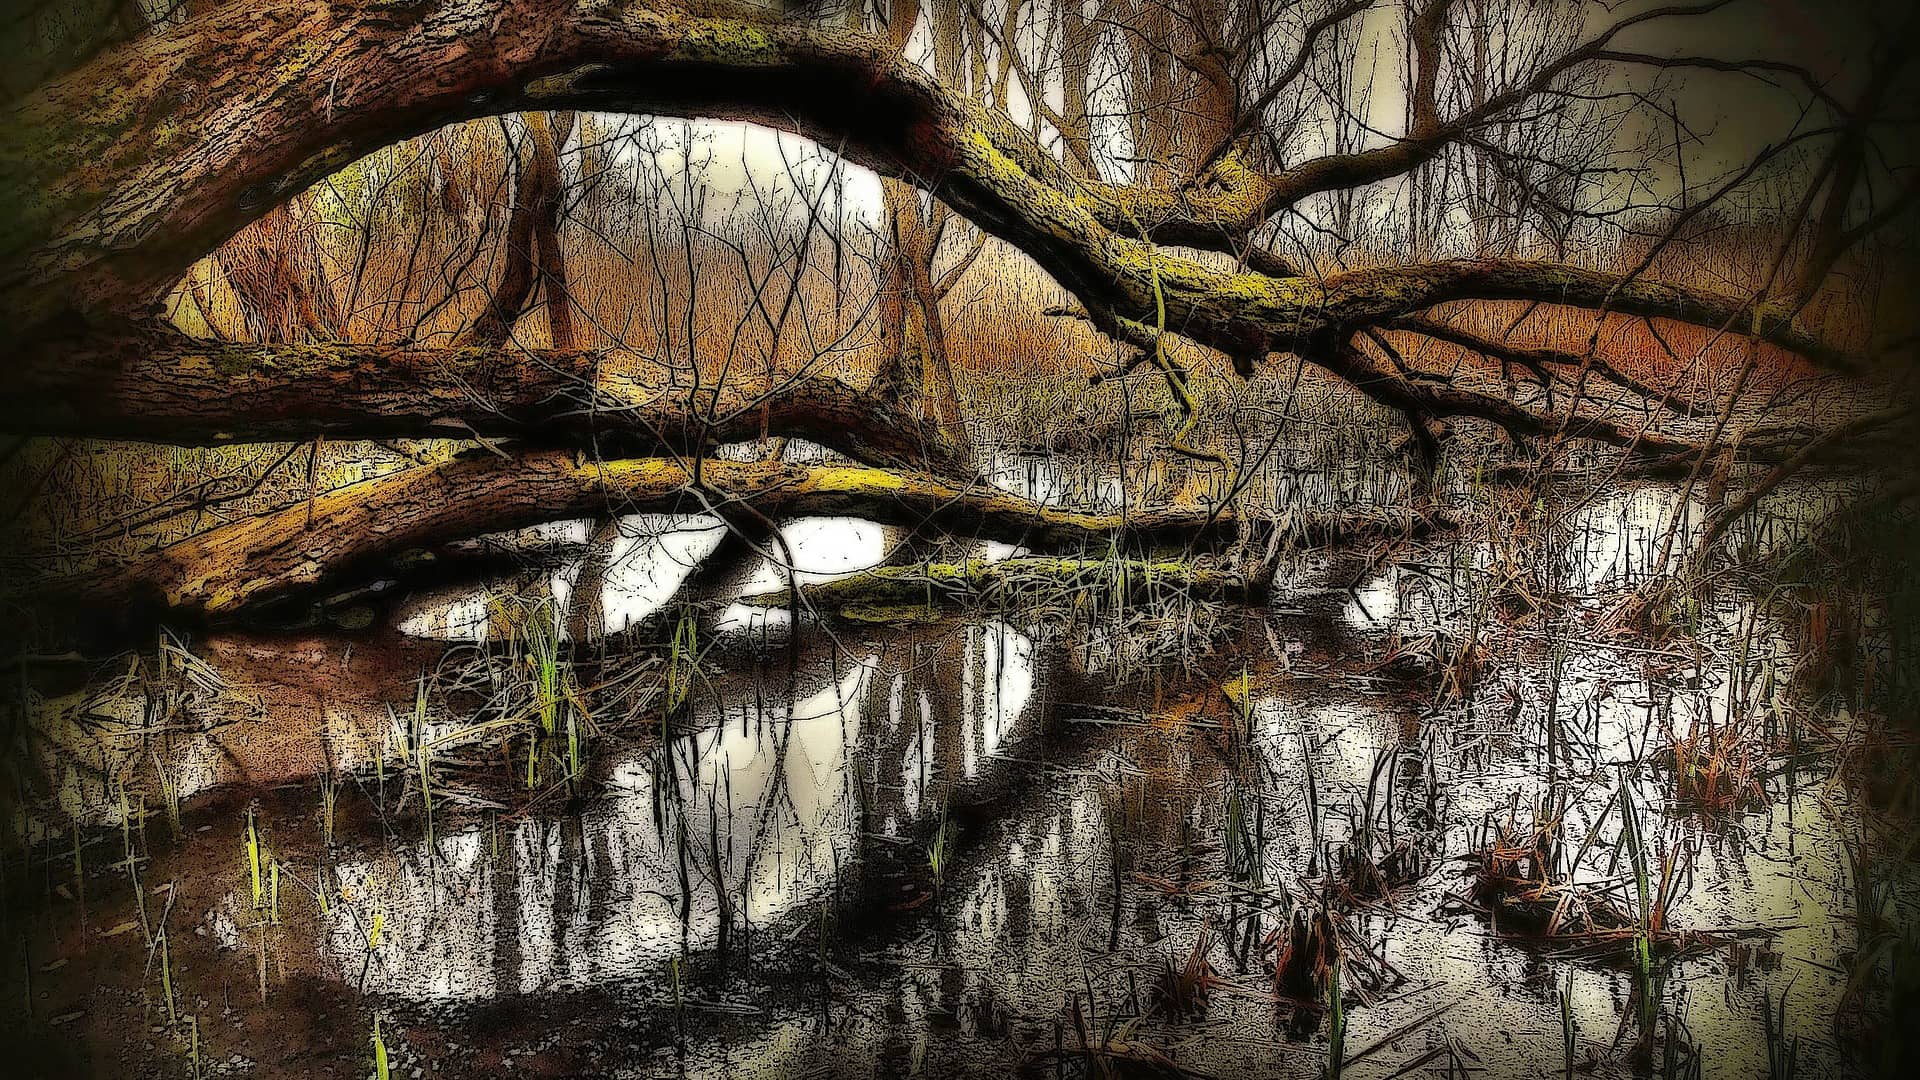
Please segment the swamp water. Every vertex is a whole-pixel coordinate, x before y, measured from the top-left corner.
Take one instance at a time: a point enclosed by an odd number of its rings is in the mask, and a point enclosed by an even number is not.
[[[171,638],[49,700],[71,739],[59,797],[95,827],[43,836],[7,885],[5,1031],[42,1055],[10,1075],[203,1076],[1475,1075],[1766,1076],[1791,1052],[1797,1076],[1854,1075],[1848,983],[1862,921],[1913,910],[1912,866],[1869,867],[1853,790],[1802,744],[1847,715],[1796,701],[1801,637],[1765,599],[1729,586],[1659,642],[1608,629],[1603,600],[1653,563],[1672,492],[1644,487],[1586,505],[1532,585],[1587,596],[1551,618],[1526,615],[1527,590],[1496,587],[1502,546],[1446,541],[1400,549],[1391,562],[1305,557],[1257,611],[1168,602],[1126,612],[1085,597],[1054,611],[947,614],[894,625],[789,620],[782,610],[725,602],[685,632],[663,608],[723,533],[701,520],[630,519],[603,542],[600,566],[568,561],[486,589],[421,596],[367,631]],[[606,731],[550,723],[561,778],[477,707],[535,646],[583,665],[571,684]],[[1537,817],[1557,818],[1545,876],[1566,899],[1544,928],[1479,884],[1489,848],[1523,849]],[[1764,744],[1763,764],[1735,775],[1731,809],[1703,807],[1663,761],[1673,742],[1729,729]],[[814,580],[875,564],[887,537],[861,522],[807,521],[785,529],[796,566]],[[599,602],[500,653],[502,596],[534,596],[566,612],[590,588]],[[626,665],[566,646],[638,628],[685,645]],[[785,586],[763,559],[736,596]],[[541,537],[591,546],[596,527],[573,522]]]

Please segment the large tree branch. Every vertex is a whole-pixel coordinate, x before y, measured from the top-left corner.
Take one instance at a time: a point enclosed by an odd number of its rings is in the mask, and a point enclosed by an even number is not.
[[[123,337],[46,344],[27,351],[11,370],[9,392],[0,396],[0,429],[18,433],[129,438],[190,445],[237,441],[467,437],[515,438],[615,457],[672,451],[700,457],[710,447],[771,434],[806,438],[866,463],[958,474],[965,465],[934,425],[830,377],[803,377],[765,387],[734,382],[696,392],[689,377],[658,361],[628,352],[525,350],[488,346],[448,347],[375,345],[339,342],[271,345],[208,342],[165,329]]]
[[[331,584],[400,554],[484,533],[579,517],[636,513],[701,514],[745,504],[767,517],[854,516],[880,523],[1002,540],[1040,549],[1101,548],[1115,537],[1144,544],[1185,544],[1233,536],[1237,519],[1198,507],[1129,515],[1084,513],[1044,507],[1024,498],[989,488],[956,485],[927,475],[877,470],[708,460],[698,463],[698,476],[685,464],[660,458],[587,463],[568,453],[534,453],[508,460],[485,456],[414,469],[344,487],[306,503],[216,529],[136,561],[119,572],[61,584],[57,593],[92,607],[156,608],[218,620],[272,597]]]
[[[20,102],[0,129],[0,196],[29,204],[23,224],[0,240],[26,267],[6,274],[0,293],[45,335],[63,309],[136,311],[159,296],[191,262],[268,207],[364,152],[453,119],[512,110],[577,107],[751,120],[829,140],[882,174],[911,178],[986,229],[1023,250],[1083,301],[1097,324],[1144,317],[1164,298],[1167,328],[1228,353],[1245,367],[1266,352],[1325,346],[1356,328],[1456,299],[1529,299],[1740,328],[1834,366],[1846,367],[1841,351],[1736,299],[1589,271],[1521,261],[1449,263],[1359,271],[1323,280],[1236,272],[1177,257],[1140,238],[1135,207],[1081,183],[1012,119],[944,89],[879,38],[849,31],[706,17],[626,3],[572,3],[565,0],[450,0],[415,18],[396,19],[389,9],[329,9],[267,0],[215,8],[165,36],[134,42]],[[181,96],[209,72],[243,68],[249,75],[212,93]]]

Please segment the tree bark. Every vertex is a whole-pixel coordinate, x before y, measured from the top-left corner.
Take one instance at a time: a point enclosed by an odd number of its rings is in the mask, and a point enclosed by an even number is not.
[[[116,572],[53,585],[49,594],[83,607],[218,621],[268,599],[336,583],[403,553],[485,533],[580,517],[637,513],[702,514],[745,501],[766,517],[846,516],[970,537],[992,538],[1044,550],[1105,545],[1114,540],[1145,546],[1231,539],[1239,525],[1232,515],[1210,515],[1205,508],[1171,509],[1133,515],[1095,514],[1053,509],[995,489],[959,486],[927,475],[863,468],[707,461],[698,463],[698,477],[683,464],[663,458],[583,463],[574,454],[546,452],[506,460],[484,456],[413,469],[337,489],[310,502],[224,526],[161,550]]]
[[[0,236],[0,295],[29,337],[72,331],[73,319],[143,313],[195,259],[271,208],[363,153],[447,122],[500,112],[572,107],[747,120],[819,138],[885,175],[913,180],[981,226],[1031,255],[1102,322],[1147,316],[1164,298],[1167,325],[1250,366],[1269,351],[1299,351],[1317,361],[1327,345],[1372,321],[1412,313],[1452,299],[1528,299],[1735,327],[1839,369],[1853,366],[1847,354],[1793,323],[1785,308],[1549,264],[1501,259],[1378,268],[1309,279],[1237,272],[1174,256],[1139,236],[1142,221],[1164,222],[1176,244],[1182,221],[1217,233],[1227,208],[1168,209],[1155,200],[1199,198],[1080,181],[1012,119],[943,87],[897,54],[890,41],[857,32],[571,0],[450,0],[416,15],[384,5],[318,6],[292,0],[215,7],[166,33],[130,42],[12,104],[0,128],[0,200],[19,208],[15,225]],[[1310,160],[1257,184],[1305,194],[1383,178],[1457,134],[1449,124],[1371,152]],[[218,92],[181,93],[213,80]],[[1513,108],[1512,91],[1487,107]]]
[[[758,389],[736,383],[697,395],[663,366],[628,353],[377,345],[336,342],[280,346],[200,341],[169,330],[144,335],[43,345],[25,354],[13,369],[9,393],[0,396],[0,428],[18,433],[146,439],[181,445],[311,439],[511,437],[618,457],[670,449],[699,456],[714,445],[758,438],[763,432],[805,438],[864,462],[954,474],[965,465],[934,424],[826,376]]]
[[[1799,325],[1794,307],[1553,263],[1491,258],[1376,267],[1321,276],[1295,274],[1273,261],[1243,271],[1166,251],[1162,242],[1221,248],[1221,238],[1311,194],[1403,175],[1486,121],[1526,103],[1574,65],[1613,56],[1604,46],[1634,15],[1459,116],[1442,120],[1433,95],[1448,2],[1425,4],[1410,30],[1416,62],[1407,136],[1376,148],[1306,160],[1273,175],[1257,173],[1234,154],[1208,164],[1204,184],[1108,185],[1078,175],[1006,114],[969,99],[903,59],[893,38],[787,22],[699,15],[633,0],[447,0],[419,12],[382,4],[319,7],[289,0],[215,6],[167,32],[127,43],[10,105],[0,127],[0,201],[21,207],[16,226],[0,233],[0,300],[15,309],[27,340],[76,339],[147,311],[193,261],[250,221],[364,152],[451,121],[508,111],[586,108],[752,121],[818,138],[885,176],[909,180],[1027,254],[1081,300],[1093,325],[1124,342],[1171,331],[1227,354],[1245,375],[1274,353],[1297,353],[1423,424],[1452,415],[1479,415],[1513,428],[1552,427],[1658,454],[1657,439],[1599,420],[1561,423],[1493,394],[1452,387],[1355,359],[1354,334],[1456,300],[1517,300],[1684,321],[1776,344],[1838,371],[1861,371],[1859,357]],[[147,424],[128,401],[117,417],[90,405],[99,430]],[[1170,71],[1148,63],[1149,100],[1173,91]],[[1166,134],[1143,131],[1150,148]]]

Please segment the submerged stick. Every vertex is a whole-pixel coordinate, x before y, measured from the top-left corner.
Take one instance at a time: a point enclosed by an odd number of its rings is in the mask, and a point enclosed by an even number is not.
[[[847,617],[883,621],[945,606],[978,605],[1039,605],[1068,602],[1087,592],[1139,602],[1170,593],[1201,600],[1260,600],[1267,588],[1235,571],[1172,560],[1158,561],[1031,557],[1016,557],[996,561],[936,562],[880,567],[835,579],[801,585],[801,593],[816,609],[835,610]],[[764,607],[784,607],[791,595],[786,589],[741,598],[743,604]]]

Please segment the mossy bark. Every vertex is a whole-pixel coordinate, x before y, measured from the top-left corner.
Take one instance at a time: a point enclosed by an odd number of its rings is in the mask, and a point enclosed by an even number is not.
[[[18,208],[0,242],[0,296],[28,334],[44,334],[72,320],[144,313],[193,261],[262,214],[365,152],[449,122],[509,111],[578,107],[747,120],[822,138],[856,162],[921,185],[974,222],[1026,252],[1085,303],[1098,322],[1145,317],[1163,294],[1168,325],[1251,366],[1269,351],[1299,351],[1319,362],[1328,346],[1360,326],[1458,299],[1528,299],[1735,327],[1840,367],[1846,356],[1772,310],[1693,290],[1527,260],[1484,260],[1381,267],[1319,277],[1276,277],[1208,264],[1160,249],[1138,222],[1163,220],[1141,192],[1082,182],[1014,120],[942,86],[903,58],[886,38],[797,22],[702,16],[637,2],[450,0],[432,5],[314,5],[301,0],[216,6],[164,34],[138,38],[11,104],[0,130],[0,200]],[[1370,174],[1329,157],[1245,186],[1307,191]]]
[[[769,387],[735,384],[697,394],[664,365],[638,356],[587,351],[522,350],[484,345],[457,348],[328,342],[278,346],[200,341],[169,331],[71,343],[46,343],[23,354],[12,368],[9,392],[0,396],[0,429],[23,433],[144,439],[180,445],[328,438],[512,437],[538,444],[572,446],[602,458],[656,453],[665,448],[698,456],[711,446],[773,434],[813,440],[863,462],[957,474],[964,464],[936,425],[904,409],[824,376]]]
[[[1114,542],[1145,547],[1230,539],[1238,529],[1232,516],[1211,517],[1199,507],[1140,515],[1094,514],[1053,509],[995,489],[962,486],[930,476],[875,468],[697,461],[698,477],[679,461],[652,458],[593,464],[571,453],[533,452],[509,461],[487,455],[411,470],[343,487],[309,502],[221,527],[147,556],[117,572],[43,586],[68,604],[154,615],[166,613],[218,622],[267,599],[344,584],[351,576],[410,552],[477,535],[571,518],[633,513],[702,514],[742,502],[768,517],[847,516],[971,538],[993,538],[1038,550],[1105,549]]]

